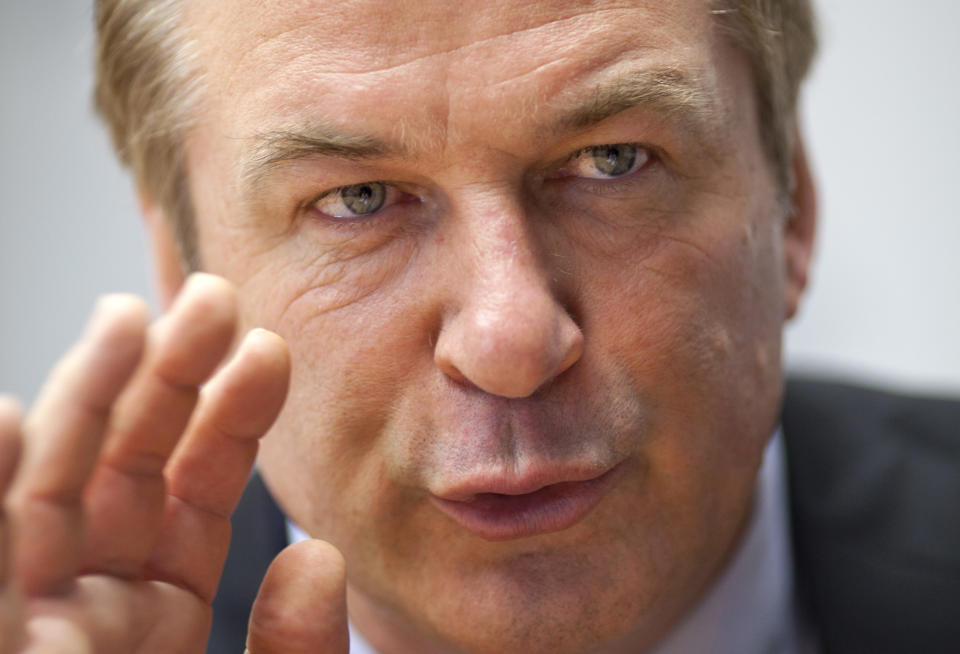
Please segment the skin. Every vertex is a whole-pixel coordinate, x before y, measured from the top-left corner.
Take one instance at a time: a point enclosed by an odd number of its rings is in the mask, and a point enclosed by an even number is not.
[[[251,627],[250,652],[344,652],[342,582],[345,561],[351,619],[381,652],[639,652],[656,644],[709,586],[733,549],[749,513],[757,467],[777,419],[781,390],[780,337],[805,285],[813,228],[812,188],[801,149],[795,155],[796,186],[785,208],[760,144],[747,61],[716,32],[703,2],[487,3],[264,2],[189,2],[186,25],[205,73],[202,111],[186,147],[203,266],[235,286],[239,328],[263,327],[285,338],[292,363],[287,400],[258,452],[262,475],[291,519],[338,550],[312,541],[283,553],[264,584]],[[599,473],[617,466],[616,481],[586,518],[565,529],[507,540],[486,540],[458,526],[428,501],[470,478],[530,474],[559,467]],[[148,530],[141,542],[116,543],[104,508],[110,501],[147,524],[164,512],[163,494],[120,495],[96,471],[113,450],[77,436],[93,453],[87,470],[86,539],[112,554],[93,568],[131,593],[151,557],[185,547],[180,529]],[[558,119],[628,73],[666,70],[695,83],[707,117],[644,102],[594,123],[558,124]],[[190,428],[166,469],[167,488],[197,485],[200,499],[218,496],[220,518],[229,513],[253,454],[197,445]],[[254,170],[266,135],[307,125],[393,146],[392,154],[359,158],[310,156]],[[333,188],[382,180],[396,189],[389,208],[359,220],[342,220],[317,212],[314,201]],[[211,580],[219,576],[224,540],[210,537],[212,555],[197,570],[159,575],[172,589],[189,589],[180,610],[206,625]],[[637,143],[650,162],[618,179],[587,179],[583,147]],[[165,218],[148,196],[143,201],[164,294],[173,299],[183,279]],[[28,601],[74,587],[78,563],[37,582],[41,565],[17,558]],[[271,398],[287,383],[278,340],[272,343],[275,365],[248,364],[245,374]],[[127,376],[140,358],[134,355],[112,386],[121,424],[146,411]],[[215,455],[233,480],[222,493],[178,461],[208,461]],[[265,432],[280,404],[247,406],[224,395],[225,415],[251,414]],[[164,445],[153,460],[165,463],[187,418],[142,441]],[[11,496],[27,497],[41,474],[27,459]],[[67,622],[103,643],[104,624],[87,618]],[[52,383],[67,398],[93,373],[91,362],[76,379]],[[164,604],[144,602],[140,621],[160,625]],[[212,372],[230,339],[221,335],[218,356],[189,382],[194,386]],[[182,326],[185,336],[210,322],[203,312]],[[41,520],[19,501],[17,524]],[[54,415],[43,399],[32,415]],[[134,341],[146,339],[142,317]]]

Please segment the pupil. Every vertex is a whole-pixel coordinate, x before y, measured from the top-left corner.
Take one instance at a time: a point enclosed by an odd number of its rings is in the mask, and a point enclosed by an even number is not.
[[[611,146],[601,146],[595,149],[593,155],[594,163],[599,171],[606,175],[613,176],[619,176],[625,174],[631,170],[637,159],[637,149],[631,146],[619,145],[613,145]]]
[[[341,192],[341,198],[345,206],[353,213],[359,215],[367,215],[378,211],[384,204],[386,193],[385,185],[377,182],[351,186],[344,188]]]

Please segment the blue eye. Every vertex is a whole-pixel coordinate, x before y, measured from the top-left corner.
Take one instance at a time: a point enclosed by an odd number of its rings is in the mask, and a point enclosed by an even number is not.
[[[396,190],[382,182],[366,182],[364,183],[340,187],[325,194],[313,203],[315,209],[331,217],[338,218],[353,218],[367,216],[377,212],[396,201],[399,194]]]
[[[608,145],[591,146],[574,153],[563,168],[563,174],[591,179],[611,179],[624,176],[642,168],[652,157],[647,149],[639,146],[628,144],[610,144]]]

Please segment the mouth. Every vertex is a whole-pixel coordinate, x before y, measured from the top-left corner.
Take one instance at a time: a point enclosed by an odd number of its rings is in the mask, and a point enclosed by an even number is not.
[[[499,483],[495,481],[473,485],[441,495],[431,495],[430,499],[437,508],[464,528],[483,539],[494,541],[517,539],[566,529],[581,521],[602,499],[615,482],[621,468],[622,463],[592,478],[568,480],[538,485],[534,480],[523,483]]]

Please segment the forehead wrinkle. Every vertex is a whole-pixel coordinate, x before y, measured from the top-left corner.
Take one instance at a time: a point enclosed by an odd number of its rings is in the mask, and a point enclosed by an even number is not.
[[[323,52],[330,62],[337,62],[338,70],[323,70],[324,74],[332,76],[341,75],[349,76],[361,74],[390,72],[437,58],[446,58],[470,53],[475,50],[490,48],[506,52],[503,41],[545,30],[555,29],[560,25],[574,21],[600,20],[598,16],[630,12],[630,3],[621,3],[610,7],[580,9],[536,23],[481,36],[461,29],[457,36],[459,43],[451,43],[432,51],[420,52],[390,63],[383,62],[383,56],[389,49],[379,42],[368,52],[376,62],[369,66],[343,67],[364,58],[362,46],[353,47],[341,53],[339,57],[332,51]],[[272,40],[299,32],[309,27],[279,29]],[[470,21],[457,19],[452,25],[466,27]],[[616,18],[602,19],[601,24],[615,24]],[[414,47],[397,48],[403,53],[410,52]],[[416,43],[427,42],[418,38]]]
[[[263,26],[254,32],[247,32],[247,36],[254,36],[252,44],[233,39],[234,46],[241,51],[233,62],[223,61],[225,52],[211,52],[213,59],[226,66],[227,78],[245,77],[256,64],[251,62],[261,56],[273,60],[275,51],[281,50],[293,41],[306,43],[296,56],[309,58],[314,73],[320,73],[332,80],[339,76],[349,78],[359,75],[395,72],[434,59],[469,55],[473,51],[489,47],[508,53],[510,39],[545,30],[550,30],[570,21],[585,20],[608,14],[616,14],[629,11],[629,3],[619,3],[611,7],[579,9],[545,21],[487,35],[479,36],[463,31],[457,35],[461,43],[450,43],[455,39],[451,36],[446,47],[426,52],[417,52],[420,39],[409,47],[398,48],[401,59],[392,61],[384,59],[391,49],[378,42],[377,47],[364,49],[363,45],[352,42],[350,49],[317,48],[310,35],[323,15],[316,15],[309,24]],[[232,16],[228,25],[236,27],[237,18]],[[206,20],[193,21],[201,23],[211,22],[209,15]],[[459,21],[455,24],[465,24],[471,21]],[[370,62],[366,65],[356,65],[358,62]],[[604,23],[612,23],[616,20],[612,18]],[[402,56],[412,51],[416,54]],[[329,24],[323,28],[329,32]],[[298,12],[289,12],[296,17]]]
[[[445,151],[458,137],[460,130],[455,113],[450,66],[444,66],[439,69],[443,74],[438,86],[442,87],[443,101],[427,126],[400,116],[384,133],[390,140],[409,147],[393,146],[374,137],[336,133],[334,129],[278,130],[260,134],[255,138],[260,142],[241,169],[243,179],[249,184],[256,183],[285,163],[314,156],[324,156],[345,159],[366,159],[410,152]],[[639,105],[645,105],[674,118],[679,117],[691,127],[704,127],[713,113],[713,94],[709,93],[695,76],[686,75],[677,70],[665,69],[629,72],[597,85],[589,99],[582,100],[550,124],[532,128],[534,132],[545,133],[581,130],[624,110]],[[482,40],[424,56],[433,57],[478,47],[517,34],[533,31],[596,13],[624,11],[620,7],[593,11],[581,11],[542,23],[487,37]],[[548,92],[546,97],[522,96],[520,111],[515,106],[509,117],[511,121],[529,122],[549,107],[551,112],[564,103]],[[492,83],[487,90],[509,92],[519,79],[536,76],[562,64],[563,58],[540,63],[514,77]],[[341,76],[355,78],[357,73],[327,71],[322,74],[330,80]],[[560,97],[573,98],[584,95],[581,89],[568,88]],[[360,74],[379,76],[392,68]],[[412,65],[416,59],[395,65],[401,67]],[[289,34],[298,30],[285,30],[278,34]]]
[[[398,52],[400,61],[384,61],[384,53],[389,53],[390,48],[379,48],[377,55],[380,62],[390,64],[369,69],[365,65],[342,67],[341,62],[358,61],[344,56],[335,48],[313,48],[297,50],[294,60],[303,62],[299,66],[326,80],[329,86],[341,78],[355,83],[357,76],[396,76],[396,72],[435,58],[457,58],[460,65],[469,65],[472,53],[496,50],[501,64],[513,67],[519,60],[511,56],[511,39],[527,39],[526,35],[556,29],[561,25],[565,29],[590,28],[593,21],[602,19],[605,25],[616,22],[615,16],[632,10],[624,2],[606,7],[569,8],[559,16],[548,16],[543,12],[504,31],[503,24],[491,34],[472,35],[470,26],[474,21],[465,21],[468,25],[448,39],[446,45],[434,43],[433,51],[425,53],[406,50]],[[399,134],[401,142],[412,139],[417,150],[443,150],[459,137],[456,103],[452,95],[456,88],[451,79],[451,63],[434,68],[443,77],[436,79],[444,97],[437,104],[428,129],[418,121],[404,122],[396,121],[384,132],[392,138]],[[250,57],[274,56],[260,50],[280,47],[281,42],[302,42],[318,24],[309,25],[265,25],[251,48],[245,48],[241,59],[247,67],[251,64]],[[277,156],[263,156],[261,151],[256,157],[262,165],[249,166],[266,172],[287,161],[306,156],[298,153],[301,148],[288,148],[291,152]],[[541,113],[544,105],[550,103],[549,97],[522,97],[522,112],[512,114],[509,118],[529,118]],[[548,38],[549,49],[558,57],[537,65],[520,77],[534,76],[565,59],[563,42]],[[490,87],[507,90],[510,83],[490,80]],[[359,48],[350,50],[364,62],[362,42]],[[269,106],[279,93],[261,99]],[[474,74],[483,73],[474,66],[470,66]],[[260,175],[246,174],[245,178],[254,179]],[[346,156],[350,153],[332,153],[338,156]],[[288,60],[284,68],[292,66]]]

